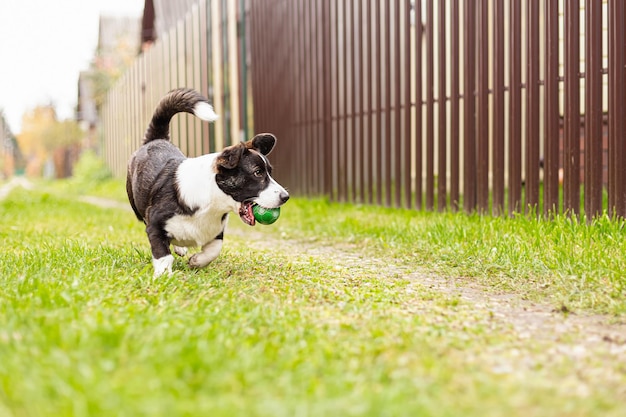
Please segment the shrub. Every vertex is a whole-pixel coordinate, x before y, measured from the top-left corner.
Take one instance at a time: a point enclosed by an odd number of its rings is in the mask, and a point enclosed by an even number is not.
[[[97,156],[95,152],[91,150],[87,150],[82,153],[79,159],[74,167],[73,178],[80,182],[88,182],[99,183],[112,178],[112,173],[101,158]]]

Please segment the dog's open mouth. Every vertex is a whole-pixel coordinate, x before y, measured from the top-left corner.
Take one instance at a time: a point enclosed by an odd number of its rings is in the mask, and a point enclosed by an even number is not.
[[[251,226],[255,226],[255,218],[253,212],[253,207],[254,203],[251,201],[245,201],[241,203],[239,211],[239,215],[243,222]]]

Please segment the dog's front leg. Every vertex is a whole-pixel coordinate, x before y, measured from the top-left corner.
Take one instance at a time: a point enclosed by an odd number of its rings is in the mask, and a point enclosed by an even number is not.
[[[147,225],[146,230],[151,247],[153,257],[152,261],[154,269],[154,277],[158,277],[167,271],[170,275],[172,272],[172,267],[174,259],[170,250],[170,240],[167,236],[166,232],[160,227],[152,225]]]
[[[189,259],[189,266],[196,268],[201,268],[207,265],[211,262],[218,257],[223,245],[223,238],[217,238],[212,241],[206,244],[202,247],[202,251],[195,254]]]

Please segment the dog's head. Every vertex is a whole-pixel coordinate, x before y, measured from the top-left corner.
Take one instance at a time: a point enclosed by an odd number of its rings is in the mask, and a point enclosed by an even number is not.
[[[225,148],[218,156],[216,162],[216,181],[219,188],[226,194],[239,203],[239,215],[246,224],[253,226],[255,222],[252,209],[255,204],[266,208],[278,208],[290,198],[286,190],[271,177],[272,168],[266,156],[271,152],[277,140],[273,134],[264,133],[256,136],[250,140]]]

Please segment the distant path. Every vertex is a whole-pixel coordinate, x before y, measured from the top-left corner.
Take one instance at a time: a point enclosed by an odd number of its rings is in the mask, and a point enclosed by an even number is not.
[[[79,201],[87,203],[103,208],[112,208],[126,210],[128,211],[132,210],[129,203],[125,203],[118,201],[106,198],[93,196],[82,196],[78,197]]]
[[[0,187],[0,200],[5,199],[11,191],[15,188],[20,186],[25,189],[30,190],[34,188],[33,184],[26,178],[21,176],[17,176],[10,179],[7,183]]]
[[[111,199],[93,196],[82,196],[77,198],[80,201],[104,208],[111,208],[127,210],[132,210],[129,204]],[[0,186],[0,201],[6,198],[12,190],[18,187],[21,187],[27,190],[31,190],[35,188],[34,184],[24,177],[12,177],[6,184]]]

